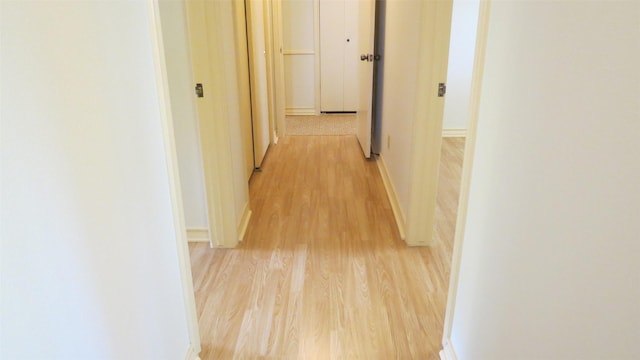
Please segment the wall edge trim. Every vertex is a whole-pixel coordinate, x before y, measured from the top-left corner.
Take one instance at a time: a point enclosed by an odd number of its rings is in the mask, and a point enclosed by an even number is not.
[[[195,350],[191,344],[187,349],[187,351],[184,357],[184,360],[201,360],[198,354]]]
[[[316,115],[316,109],[314,108],[286,108],[285,111],[285,115],[289,116],[292,115],[294,116],[299,115]]]
[[[283,50],[282,55],[286,55],[284,56],[291,55],[314,55],[316,54],[315,50],[299,49],[291,49],[287,50]]]
[[[399,233],[402,240],[406,240],[406,235],[405,230],[406,222],[404,214],[400,205],[399,199],[390,177],[388,171],[384,158],[381,155],[376,158],[376,163],[383,182],[384,187],[386,191],[392,210]]]
[[[210,239],[209,232],[208,228],[187,228],[187,238],[188,242],[210,242]]]
[[[447,340],[443,346],[443,348],[439,353],[440,360],[458,360],[458,358],[454,348],[449,338]]]
[[[249,202],[247,202],[244,207],[238,227],[238,234],[239,238],[238,239],[239,241],[243,241],[252,215],[252,211],[251,211],[249,206]]]
[[[442,137],[448,138],[449,137],[466,137],[467,135],[467,129],[465,128],[444,128],[442,132]]]

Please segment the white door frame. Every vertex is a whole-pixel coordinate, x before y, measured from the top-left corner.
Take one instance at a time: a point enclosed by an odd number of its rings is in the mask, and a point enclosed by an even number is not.
[[[197,315],[187,237],[178,166],[177,155],[170,102],[167,70],[164,55],[164,49],[158,0],[148,0],[150,28],[159,102],[165,154],[165,159],[167,163],[172,208],[173,222],[175,230],[175,236],[178,253],[178,260],[189,339],[189,346],[185,360],[199,360],[198,354],[201,350],[201,344],[198,326]]]
[[[443,349],[440,353],[441,360],[453,360],[457,359],[451,340],[452,329],[456,300],[463,243],[465,234],[470,185],[474,159],[478,117],[484,66],[491,0],[480,0],[474,64],[470,96],[470,102],[467,134],[465,144],[464,160],[462,173],[453,252],[451,263],[449,286],[442,341]]]
[[[188,359],[197,359],[201,348],[192,278],[184,218],[170,103],[168,81],[164,53],[158,4],[158,0],[147,0],[149,4],[149,13],[158,88],[166,159],[169,170],[169,177],[178,255],[189,336],[190,346]],[[440,354],[442,359],[456,359],[450,341],[457,289],[460,261],[465,229],[471,173],[473,162],[486,39],[489,19],[490,0],[481,0],[472,86],[469,121],[461,183],[461,187],[446,313],[443,335],[443,350]],[[224,102],[220,100],[214,110],[222,121],[200,130],[203,139],[210,135],[219,134],[208,139],[206,147],[203,143],[203,149],[215,150],[211,153],[203,154],[209,161],[202,159],[206,165],[210,160],[215,166],[209,168],[205,165],[205,171],[207,194],[214,193],[218,195],[232,194],[232,176],[230,158],[230,146],[227,134],[229,129]],[[213,197],[208,195],[207,202],[211,210],[209,218],[211,224],[221,220],[220,211],[227,210],[227,214],[233,214],[233,199],[226,196]],[[216,239],[217,246],[234,246],[237,242],[237,230],[235,226],[220,226],[215,229],[211,225],[210,234]],[[432,150],[435,146],[426,141],[415,141],[414,154],[420,150]],[[419,89],[429,89],[430,83],[426,77],[420,76]],[[222,78],[222,66],[212,66],[216,78]],[[235,236],[228,237],[234,244],[227,244],[222,241],[226,232],[233,232]],[[215,90],[212,82],[209,90],[219,94],[223,89],[223,81]],[[412,176],[412,190],[416,188],[416,180],[420,178],[415,172]],[[412,164],[416,165],[421,158],[413,156]],[[214,49],[216,55],[220,55],[220,49]],[[439,154],[440,140],[437,139],[438,146],[437,153]],[[418,109],[417,114],[421,114],[424,109]],[[440,131],[430,136],[440,136]],[[210,61],[219,62],[214,56]],[[423,191],[427,191],[429,187],[424,187]]]
[[[320,79],[321,75],[320,62],[320,0],[314,0],[313,10],[314,14],[313,19],[314,17],[314,99],[315,115],[321,115],[321,88]]]

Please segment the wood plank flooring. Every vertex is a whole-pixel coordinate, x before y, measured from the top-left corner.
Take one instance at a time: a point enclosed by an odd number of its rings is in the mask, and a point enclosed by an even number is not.
[[[355,135],[356,131],[356,114],[323,114],[321,115],[287,115],[285,118],[285,127],[287,135]]]
[[[245,239],[237,249],[209,249],[208,244],[192,243],[190,247],[202,344],[201,359],[437,359],[441,341],[457,203],[464,139],[444,139],[437,227],[434,231],[440,242],[434,248],[409,248],[399,238],[392,213],[375,162],[364,159],[354,136],[290,136],[283,139],[270,149],[261,172],[253,175],[250,186],[252,217]]]

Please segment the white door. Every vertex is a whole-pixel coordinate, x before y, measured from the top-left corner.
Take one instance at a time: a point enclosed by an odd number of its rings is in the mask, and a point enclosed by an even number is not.
[[[252,110],[254,152],[254,163],[256,168],[260,167],[270,143],[269,124],[269,115],[267,73],[266,51],[265,38],[265,11],[263,0],[247,0],[247,27],[249,30],[249,48],[250,70]]]
[[[344,102],[343,85],[345,76],[343,62],[345,44],[346,40],[344,28],[345,20],[345,6],[344,1],[330,0],[332,1],[321,1],[319,4],[320,15],[319,16],[320,38],[320,91],[321,89],[320,99],[321,103],[320,110],[327,112],[344,111]]]
[[[358,17],[359,51],[361,60],[358,71],[358,90],[359,98],[357,110],[357,137],[362,148],[365,157],[369,158],[371,154],[372,105],[373,85],[373,59],[375,24],[375,0],[348,0],[357,2],[359,5]]]
[[[358,72],[360,64],[359,55],[360,48],[359,47],[359,24],[358,17],[360,0],[346,0],[344,5],[344,16],[345,20],[344,27],[344,35],[347,40],[344,44],[343,62],[343,87],[342,91],[343,95],[343,111],[352,112],[358,109],[359,94],[358,93]]]
[[[359,40],[359,23],[358,16],[360,0],[327,0],[319,2],[320,58],[320,110],[324,112],[350,112],[357,111],[358,97]]]
[[[234,1],[232,5],[234,15],[233,22],[234,34],[233,41],[235,45],[235,52],[239,106],[242,134],[245,171],[246,180],[248,182],[255,168],[253,136],[253,127],[251,115],[252,111],[249,66],[247,36],[247,22],[246,11],[244,2]]]

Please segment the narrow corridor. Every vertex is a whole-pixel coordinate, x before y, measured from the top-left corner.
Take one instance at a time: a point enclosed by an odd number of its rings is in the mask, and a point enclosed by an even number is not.
[[[355,136],[288,136],[270,149],[260,173],[255,173],[250,184],[252,216],[245,239],[237,249],[211,249],[204,243],[190,244],[195,289],[202,343],[201,359],[352,359],[436,359],[440,349],[450,267],[464,139],[444,138],[438,204],[437,245],[432,248],[410,248],[400,239],[375,161],[365,161]]]

